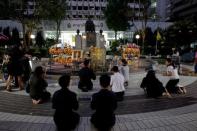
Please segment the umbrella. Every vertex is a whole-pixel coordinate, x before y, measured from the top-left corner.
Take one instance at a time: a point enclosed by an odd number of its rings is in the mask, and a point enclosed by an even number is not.
[[[5,41],[9,40],[9,38],[3,34],[0,33],[0,41]]]

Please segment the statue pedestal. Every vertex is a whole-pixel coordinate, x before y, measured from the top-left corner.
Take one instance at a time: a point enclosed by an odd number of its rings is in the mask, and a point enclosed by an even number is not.
[[[91,64],[91,68],[94,70],[100,70],[101,71],[105,66],[106,52],[107,51],[103,48],[100,48],[94,47],[90,49]]]
[[[96,42],[96,47],[101,48],[105,48],[105,45],[104,47],[105,43],[105,40],[104,35],[98,34],[97,33]]]
[[[94,32],[87,32],[86,35],[86,42],[87,46],[86,44],[87,47],[92,47],[90,46],[96,47],[96,33]]]

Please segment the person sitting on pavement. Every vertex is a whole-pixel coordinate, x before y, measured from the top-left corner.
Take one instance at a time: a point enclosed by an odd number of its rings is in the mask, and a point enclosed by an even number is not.
[[[126,59],[122,59],[121,61],[122,65],[120,67],[120,72],[124,77],[125,83],[124,81],[124,86],[127,87],[128,86],[129,76],[129,67],[127,62]]]
[[[146,76],[147,77],[144,77],[140,86],[140,87],[144,89],[147,96],[148,97],[156,98],[166,95],[170,97],[170,95],[164,87],[162,83],[157,79],[155,75],[155,71],[151,70],[149,70]]]
[[[30,96],[32,99],[33,104],[38,104],[46,101],[50,99],[51,94],[46,90],[46,88],[48,85],[47,81],[44,79],[45,75],[45,72],[41,66],[37,66],[39,67],[36,67],[34,72],[33,73],[33,74],[29,82],[30,86]]]
[[[77,113],[72,110],[77,110],[79,105],[78,106],[77,95],[73,92],[68,89],[68,88],[70,81],[70,76],[68,75],[64,75],[59,78],[59,84],[61,87],[61,89],[55,92],[52,99],[52,108],[55,109],[55,113],[53,119],[54,117],[54,121],[57,127],[58,131],[67,131],[74,130],[78,123],[79,123],[80,117]]]
[[[169,76],[170,80],[168,81],[166,85],[166,89],[167,89],[169,93],[186,93],[186,91],[185,87],[182,87],[178,86],[179,81],[179,77],[177,68],[176,67],[172,61],[171,58],[167,58],[166,60],[167,70],[166,75]]]
[[[96,110],[94,114],[91,117],[91,123],[100,131],[110,131],[110,129],[114,126],[115,122],[115,116],[114,112],[117,107],[117,103],[116,96],[114,93],[115,92],[110,91],[110,76],[109,76],[105,74],[100,77],[100,81],[101,89],[98,93],[93,94],[91,104],[91,108],[94,110]]]
[[[124,77],[119,71],[118,66],[113,66],[112,70],[113,74],[111,77],[110,85],[112,89],[113,93],[114,91],[116,95],[118,101],[122,101],[124,98],[124,90],[125,92],[124,81],[125,83]]]
[[[89,64],[89,60],[86,60],[82,63],[85,65],[83,65],[84,67],[83,68],[79,70],[79,77],[80,79],[78,84],[78,88],[85,92],[89,91],[87,90],[92,90],[93,88],[93,84],[91,80],[91,79],[95,80],[96,78],[96,76],[92,69],[90,69]]]

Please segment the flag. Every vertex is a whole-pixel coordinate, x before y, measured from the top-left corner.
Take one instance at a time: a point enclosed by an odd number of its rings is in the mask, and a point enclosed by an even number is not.
[[[158,30],[157,33],[156,40],[159,41],[161,40],[161,36]]]

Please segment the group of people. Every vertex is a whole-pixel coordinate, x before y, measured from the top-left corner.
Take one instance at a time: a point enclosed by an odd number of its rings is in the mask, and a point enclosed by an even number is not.
[[[31,73],[31,68],[29,64],[29,59],[25,54],[21,46],[13,46],[6,52],[4,56],[2,65],[3,77],[6,83],[6,87],[5,87],[8,92],[12,91],[12,82],[14,82],[14,86],[19,87],[19,90],[23,90],[26,82],[29,78]]]
[[[117,102],[123,100],[124,93],[125,89],[125,84],[124,86],[125,81],[124,76],[120,73],[121,69],[117,66],[113,66],[112,70],[113,74],[111,76],[106,74],[100,76],[99,80],[101,88],[98,92],[93,94],[90,105],[91,109],[96,111],[92,115],[90,119],[91,123],[100,131],[108,131],[114,126],[116,119],[114,112],[117,107]],[[62,88],[54,93],[52,100],[52,106],[55,110],[54,119],[56,126],[59,131],[70,130],[74,129],[80,121],[80,115],[76,111],[79,107],[76,94],[68,89],[70,81],[70,75],[64,75],[59,78],[59,84]],[[171,96],[170,93],[186,93],[186,89],[178,85],[179,79],[178,71],[170,58],[166,59],[167,70],[167,74],[170,78],[165,88],[163,85],[157,78],[154,70],[149,70],[146,76],[142,81],[141,86],[142,88],[146,89],[147,95],[150,97],[157,98],[164,95]],[[85,80],[89,79],[88,82],[90,82],[91,78],[95,80],[95,75],[92,75],[92,70],[88,67],[89,63],[88,61],[84,61],[84,67],[81,69],[82,73],[86,78]],[[83,83],[83,79],[81,79],[82,75],[80,76],[80,80],[79,84],[81,89],[86,88],[91,90],[93,84],[87,84]],[[90,74],[91,77],[87,77],[83,74]],[[91,73],[87,73],[86,70],[90,70]],[[122,60],[123,64],[125,60]]]
[[[129,75],[129,68],[125,59],[122,59],[121,62],[122,63],[121,66],[113,66],[111,70],[112,74],[110,84],[112,91],[116,93],[117,99],[120,101],[124,100],[123,99],[125,88],[127,85],[128,87]],[[78,84],[78,88],[82,90],[84,92],[86,92],[93,89],[93,84],[91,80],[91,79],[95,80],[96,78],[96,76],[92,69],[90,69],[90,65],[89,60],[85,60],[83,64],[82,69],[79,70],[79,77],[80,79]]]
[[[119,71],[118,66],[113,66],[112,71],[113,75],[112,76],[105,74],[100,76],[100,82],[101,90],[93,95],[92,97],[90,106],[92,110],[96,110],[94,114],[92,114],[91,121],[94,126],[100,131],[107,131],[111,129],[115,123],[115,116],[114,112],[117,107],[117,102],[123,100],[124,96],[125,87],[124,83],[129,81],[125,81],[124,76]],[[55,110],[54,117],[54,121],[57,127],[58,131],[68,131],[74,129],[80,121],[80,115],[75,111],[79,108],[79,104],[77,99],[77,95],[73,92],[69,90],[70,79],[70,75],[66,74],[59,78],[58,82],[61,88],[61,89],[55,92],[52,98],[52,106]],[[47,87],[47,83],[44,76],[44,70],[41,66],[37,66],[35,70],[30,77],[29,81],[30,91],[29,93],[32,100],[33,104],[37,104],[42,103],[49,100],[51,95],[46,89]],[[82,68],[79,72],[79,78],[80,78],[78,86],[83,91],[87,91],[92,89],[93,85],[90,79],[96,79],[96,75],[94,73],[89,67],[89,60],[84,60]],[[125,60],[122,60],[125,66]]]
[[[111,76],[107,74],[101,75],[99,80],[101,88],[100,91],[92,95],[91,103],[90,105],[91,109],[96,111],[92,115],[90,120],[93,125],[100,131],[109,131],[114,125],[116,120],[114,112],[116,110],[118,101],[122,101],[124,98],[125,89],[128,85],[129,79],[129,68],[125,59],[121,59],[121,66],[113,66],[111,70],[112,74]],[[54,121],[57,127],[58,131],[67,131],[72,130],[76,127],[80,120],[80,115],[76,111],[79,107],[76,93],[69,90],[70,79],[70,75],[66,74],[60,77],[58,81],[61,89],[55,92],[52,98],[52,108],[55,109],[54,117]],[[146,76],[142,81],[141,86],[146,92],[148,97],[157,98],[164,95],[171,97],[171,93],[186,93],[186,89],[178,84],[179,82],[179,77],[177,68],[171,58],[166,58],[167,71],[166,75],[170,77],[170,79],[164,88],[163,84],[156,77],[154,70],[149,70]],[[25,77],[29,87],[29,93],[33,104],[38,104],[50,100],[51,95],[46,89],[48,85],[47,81],[45,79],[45,71],[43,67],[39,66],[29,75]],[[21,70],[28,65],[22,64],[21,65],[22,56],[18,51],[17,55],[10,54],[8,58],[8,56],[5,57],[10,60],[9,61],[7,66],[8,70],[8,76],[6,86],[6,90],[11,91],[10,83],[13,77],[17,77],[18,84],[21,91],[24,87],[24,83],[22,77],[25,73],[25,70]],[[93,89],[93,84],[91,79],[95,80],[96,76],[94,72],[90,69],[90,65],[89,60],[85,60],[82,65],[82,67],[79,71],[79,79],[78,88],[86,92]]]
[[[24,51],[21,46],[14,46],[10,48],[4,55],[2,66],[3,76],[4,80],[6,83],[5,89],[9,92],[11,92],[13,87],[13,86],[18,87],[19,87],[19,90],[24,90],[25,88],[27,93],[28,92],[29,93],[33,103],[36,104],[41,103],[45,101],[50,99],[50,93],[46,91],[46,87],[48,86],[47,82],[45,79],[45,69],[40,66],[38,66],[33,72],[29,63],[30,57],[31,56],[26,53],[24,53]],[[27,88],[28,86],[28,90],[27,92]]]
[[[149,70],[145,78],[143,78],[142,82],[140,86],[140,87],[144,89],[148,97],[159,98],[157,97],[166,96],[171,97],[171,93],[177,93],[182,94],[187,92],[185,88],[177,83],[179,83],[179,78],[178,69],[175,65],[171,58],[167,58],[166,60],[167,70],[165,74],[163,75],[169,76],[169,80],[164,88],[163,83],[159,81],[155,74],[155,71],[153,70]]]
[[[76,111],[79,107],[77,96],[74,92],[70,91],[68,88],[70,81],[70,76],[68,75],[64,75],[60,77],[58,82],[61,87],[61,89],[55,92],[52,99],[52,108],[56,109],[55,110],[54,119],[58,131],[67,131],[75,129],[80,120],[80,116]],[[117,104],[116,95],[111,91],[110,86],[110,76],[105,74],[101,76],[99,80],[100,82],[101,89],[98,93],[93,94],[90,106],[92,110],[95,110],[95,113],[93,113],[90,120],[93,125],[100,131],[108,131],[112,128],[115,123],[115,116],[114,112],[117,107]]]

